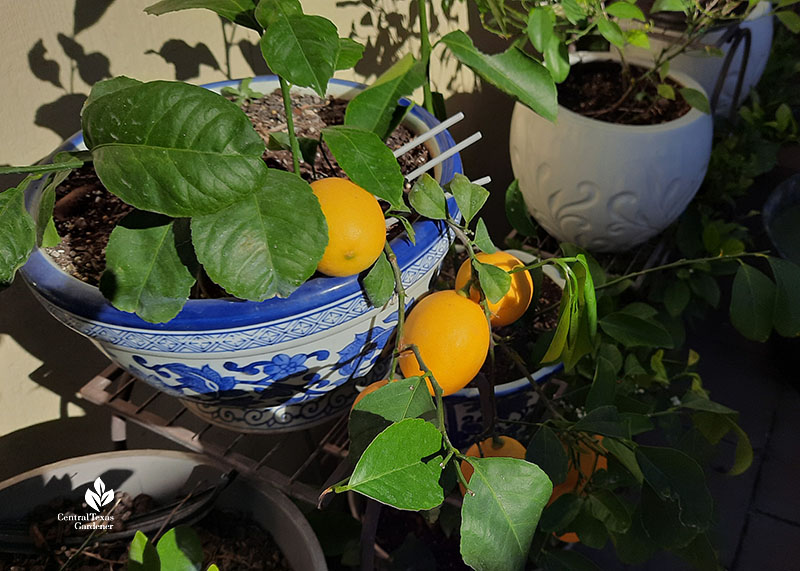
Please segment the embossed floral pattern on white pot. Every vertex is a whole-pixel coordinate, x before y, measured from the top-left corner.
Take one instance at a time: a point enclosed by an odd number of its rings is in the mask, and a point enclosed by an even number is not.
[[[356,275],[348,278],[316,278],[306,282],[288,298],[253,302],[234,299],[189,300],[179,315],[167,324],[153,324],[111,306],[97,289],[61,271],[42,250],[35,251],[21,272],[39,300],[58,320],[89,338],[114,361],[155,388],[182,399],[188,408],[208,422],[236,430],[254,432],[304,429],[348,409],[356,393],[350,380],[367,372],[390,337],[397,319],[394,299],[381,309],[369,305]],[[422,221],[415,223],[416,245],[403,235],[392,242],[410,299],[425,293],[453,238],[442,222]],[[428,129],[439,122],[417,105],[407,114],[406,125],[419,132]],[[444,184],[461,172],[461,160],[457,153],[437,167],[437,174]],[[363,87],[351,82],[331,80],[329,94],[349,98]],[[446,130],[428,145],[434,156],[456,144]],[[277,78],[256,78],[250,86],[265,93],[278,88]],[[28,209],[36,209],[40,185],[29,188]],[[76,134],[60,151],[82,146],[82,137]],[[217,90],[239,82],[223,82],[206,87]],[[448,203],[452,215],[458,215],[454,199]]]
[[[677,219],[694,196],[704,178],[710,157],[713,128],[712,117],[694,108],[678,119],[658,125],[620,125],[587,118],[560,106],[556,123],[548,121],[517,102],[512,116],[510,134],[510,152],[513,171],[530,213],[545,230],[560,241],[572,242],[594,252],[624,251],[645,241],[659,233]],[[701,86],[686,75],[677,73],[670,76],[683,85],[702,90]],[[613,58],[612,54],[580,54],[581,62]]]

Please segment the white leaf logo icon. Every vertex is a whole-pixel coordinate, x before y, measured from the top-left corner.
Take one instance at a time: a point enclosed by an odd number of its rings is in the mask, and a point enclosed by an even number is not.
[[[101,511],[101,507],[110,503],[114,497],[114,490],[108,490],[106,491],[104,482],[98,477],[94,482],[94,491],[90,488],[86,490],[85,496],[85,500],[88,505],[96,511]]]

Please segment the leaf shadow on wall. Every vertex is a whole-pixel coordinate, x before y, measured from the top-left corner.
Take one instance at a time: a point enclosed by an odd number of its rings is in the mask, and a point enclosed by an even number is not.
[[[58,33],[56,39],[63,53],[70,61],[69,69],[62,70],[62,66],[54,59],[48,58],[48,51],[44,37],[38,39],[28,52],[29,67],[35,77],[66,92],[54,101],[44,104],[37,109],[35,116],[35,124],[53,131],[62,138],[67,138],[80,129],[80,111],[87,95],[75,89],[76,74],[82,81],[89,85],[111,76],[109,58],[101,52],[87,53],[84,47],[76,38],[79,33],[95,25],[102,17],[115,0],[76,0],[73,11],[74,22],[71,36],[64,33]]]

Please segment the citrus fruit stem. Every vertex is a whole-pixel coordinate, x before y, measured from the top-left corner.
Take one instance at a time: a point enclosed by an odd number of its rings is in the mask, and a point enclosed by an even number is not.
[[[389,373],[389,379],[393,379],[397,378],[398,357],[401,349],[399,346],[405,323],[405,315],[406,309],[405,305],[406,297],[406,292],[402,282],[402,272],[396,256],[387,240],[384,245],[384,252],[391,266],[394,277],[394,290],[398,299],[398,321],[395,332],[395,349],[393,353]]]

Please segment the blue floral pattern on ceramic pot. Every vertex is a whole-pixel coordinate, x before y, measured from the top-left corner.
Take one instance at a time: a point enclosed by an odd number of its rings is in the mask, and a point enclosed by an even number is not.
[[[346,278],[316,278],[306,282],[288,298],[253,302],[234,299],[190,300],[178,316],[166,324],[150,324],[131,314],[114,309],[96,289],[62,272],[42,250],[35,251],[21,272],[39,300],[61,322],[88,337],[120,366],[158,389],[180,398],[189,409],[209,422],[240,431],[272,431],[304,429],[346,411],[357,394],[351,379],[366,374],[391,336],[396,320],[394,300],[382,308],[370,307],[357,276]],[[402,270],[402,279],[411,299],[427,291],[453,238],[442,221],[422,221],[415,223],[416,244],[401,236],[391,243]],[[437,124],[436,119],[416,105],[407,113],[407,125],[419,133]],[[462,171],[458,153],[435,168],[443,184]],[[331,80],[329,94],[349,98],[363,87],[351,82]],[[455,145],[447,130],[436,137],[430,147],[435,155]],[[275,77],[264,77],[254,80],[252,87],[266,93],[279,87]],[[36,211],[42,185],[32,184],[26,196],[28,210]],[[58,151],[83,148],[80,134],[67,141]],[[220,82],[206,87],[217,90],[239,82]],[[452,215],[459,215],[453,198],[447,202]]]

